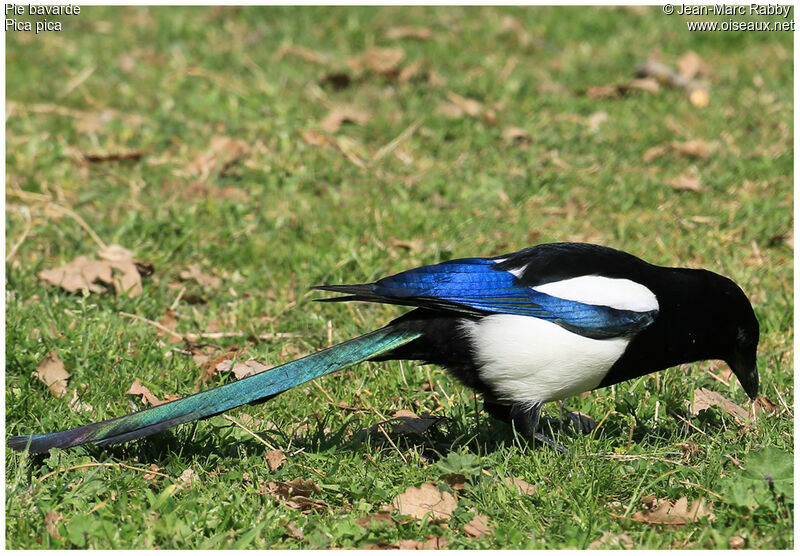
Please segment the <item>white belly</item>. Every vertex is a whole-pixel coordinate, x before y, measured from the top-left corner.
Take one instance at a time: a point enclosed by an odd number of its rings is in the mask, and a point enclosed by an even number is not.
[[[479,321],[464,321],[464,328],[472,344],[479,367],[480,378],[493,389],[500,402],[540,401],[544,402],[561,399],[593,389],[599,384],[609,369],[623,353],[629,342],[628,338],[590,339],[570,332],[553,323],[533,317],[502,314],[493,314],[485,317]]]

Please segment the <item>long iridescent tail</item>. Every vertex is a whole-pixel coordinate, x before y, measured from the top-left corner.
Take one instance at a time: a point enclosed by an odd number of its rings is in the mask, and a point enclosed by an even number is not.
[[[151,408],[120,417],[58,432],[10,437],[7,444],[10,448],[20,451],[27,449],[34,453],[45,453],[52,448],[65,448],[90,443],[103,446],[133,440],[194,420],[206,418],[254,401],[267,399],[298,385],[342,368],[386,353],[419,337],[420,333],[407,330],[400,330],[391,326],[380,329],[310,355],[238,381]]]

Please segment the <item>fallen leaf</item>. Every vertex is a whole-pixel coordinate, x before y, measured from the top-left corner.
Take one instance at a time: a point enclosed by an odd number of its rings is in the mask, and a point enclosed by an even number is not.
[[[135,150],[106,152],[84,153],[83,156],[84,160],[91,163],[98,163],[114,161],[137,160],[141,158],[148,151],[137,149]]]
[[[63,516],[54,510],[50,509],[45,516],[45,523],[47,531],[50,536],[60,540],[64,539],[60,534],[57,527],[57,523],[63,519]]]
[[[360,527],[368,528],[383,525],[394,525],[394,520],[391,515],[391,511],[380,511],[369,515],[358,518],[356,522]]]
[[[459,473],[450,473],[442,477],[442,480],[447,484],[453,489],[459,491],[464,489],[466,484],[466,475]]]
[[[75,411],[82,412],[89,412],[93,411],[93,407],[89,404],[80,401],[77,393],[77,389],[73,389],[73,396],[70,402],[68,402],[68,407]]]
[[[422,41],[431,39],[433,36],[433,32],[429,29],[424,27],[402,26],[396,26],[386,30],[384,37],[389,40],[404,39],[413,39]]]
[[[388,244],[392,247],[399,247],[407,250],[413,252],[417,252],[421,251],[424,247],[424,240],[420,237],[416,237],[409,240],[401,240],[393,237],[388,239]]]
[[[696,139],[683,142],[672,142],[670,145],[673,151],[684,156],[695,158],[705,158],[709,156],[711,149],[709,144],[703,140],[699,139]]]
[[[298,525],[295,521],[291,521],[286,524],[286,529],[289,530],[291,536],[300,540],[304,539],[304,533],[302,529]]]
[[[352,106],[344,105],[331,109],[324,119],[319,123],[323,128],[330,133],[335,133],[341,126],[344,122],[354,123],[359,125],[363,125],[370,121],[371,117],[370,113]]]
[[[389,549],[410,550],[436,550],[445,548],[448,543],[445,538],[429,535],[423,540],[401,540],[395,543],[384,542],[380,542],[376,544],[366,545],[359,548],[366,550],[385,550]]]
[[[779,411],[780,407],[765,396],[758,396],[754,402],[755,410],[757,414],[765,413],[769,415],[777,413]]]
[[[632,520],[650,524],[661,524],[682,525],[698,521],[701,518],[706,517],[710,520],[716,519],[710,508],[710,504],[706,503],[704,498],[700,498],[696,500],[689,506],[688,501],[686,497],[682,497],[674,503],[664,499],[653,502],[648,501],[648,510],[637,512],[631,517]]]
[[[136,59],[129,54],[121,54],[117,59],[117,66],[122,72],[127,74],[132,72],[135,67],[136,63]]]
[[[594,99],[609,98],[615,98],[623,96],[633,90],[638,90],[654,94],[658,93],[660,89],[658,81],[654,78],[646,77],[634,79],[630,81],[622,83],[589,87],[586,91],[587,96]]]
[[[740,550],[744,548],[746,544],[745,539],[740,536],[731,536],[728,541],[729,549],[734,550]]]
[[[537,489],[536,485],[532,485],[523,480],[519,478],[509,478],[507,477],[503,479],[503,483],[509,486],[515,487],[519,494],[531,495],[535,493]]]
[[[49,390],[55,397],[60,398],[64,396],[70,375],[65,368],[63,363],[57,354],[56,350],[50,350],[45,356],[37,365],[34,375],[47,386]]]
[[[525,129],[518,127],[511,126],[504,129],[502,135],[504,139],[511,141],[520,140],[524,140],[526,141],[530,139],[530,135]]]
[[[388,78],[396,78],[399,72],[399,64],[405,56],[405,51],[401,48],[372,48],[363,55],[349,60],[348,65],[356,74],[360,74],[366,71],[372,72]]]
[[[271,472],[274,472],[278,469],[288,460],[283,450],[270,450],[264,455]]]
[[[223,136],[213,136],[210,145],[204,153],[197,156],[191,162],[185,166],[185,170],[191,174],[197,174],[204,180],[212,176],[223,175],[230,167],[250,153],[250,147],[243,141]]]
[[[674,178],[665,181],[666,185],[678,190],[685,191],[701,192],[704,188],[702,187],[698,177],[686,174],[682,174]]]
[[[704,66],[702,60],[698,54],[692,51],[688,51],[679,58],[676,65],[679,74],[681,74],[689,78],[693,78],[702,72]]]
[[[482,119],[488,124],[493,125],[496,120],[496,113],[493,109],[485,107],[485,105],[477,100],[465,97],[452,92],[447,92],[448,102],[440,102],[435,111],[450,118],[460,118],[465,115],[477,119]]]
[[[399,409],[391,416],[395,419],[400,418],[408,418],[415,419],[420,418],[415,413],[409,410]]]
[[[284,45],[275,53],[274,59],[279,60],[287,55],[291,55],[296,56],[306,61],[320,65],[325,65],[329,62],[329,58],[322,54],[313,51],[305,47],[293,45]]]
[[[111,245],[98,251],[103,261],[91,260],[82,254],[69,263],[58,268],[41,271],[38,277],[71,293],[85,289],[95,293],[101,293],[107,290],[105,285],[113,285],[118,296],[126,293],[129,298],[136,297],[142,293],[141,277],[152,273],[152,267],[133,260],[133,255],[131,251],[117,245]]]
[[[648,149],[644,152],[642,157],[645,163],[649,163],[658,158],[664,155],[670,151],[670,144],[666,143],[665,144],[657,145]]]
[[[633,541],[631,537],[626,534],[619,534],[619,535],[609,532],[604,532],[600,539],[594,541],[587,547],[591,550],[606,548],[624,548],[629,549],[633,547]]]
[[[197,473],[191,468],[186,468],[182,473],[179,478],[180,481],[187,485],[191,485],[194,483],[199,482],[199,477]]]
[[[155,479],[159,476],[155,473],[159,473],[163,470],[157,465],[153,463],[148,466],[152,472],[143,474],[143,480],[147,481],[151,481]]]
[[[206,290],[219,288],[222,284],[222,280],[219,278],[210,274],[203,272],[197,264],[190,264],[186,270],[182,270],[179,274],[180,279],[184,281],[193,280],[203,287]]]
[[[587,117],[586,123],[590,131],[595,132],[599,130],[600,125],[608,120],[609,116],[607,112],[603,111],[599,111],[594,113]]]
[[[308,496],[321,492],[321,489],[310,480],[305,480],[297,478],[288,482],[281,481],[277,482],[271,481],[261,485],[259,492],[262,494],[269,494],[283,501],[289,506],[300,510],[307,513],[313,510],[321,510],[325,509],[329,506],[322,500],[313,500]]]
[[[494,526],[489,524],[488,517],[481,514],[475,514],[469,523],[464,526],[464,531],[469,537],[477,538],[492,533],[495,528]]]
[[[420,74],[424,64],[422,60],[418,60],[414,62],[401,69],[398,74],[397,79],[399,82],[404,83],[409,82]]]
[[[720,407],[734,418],[739,425],[746,425],[749,421],[749,412],[745,409],[724,397],[719,393],[703,388],[695,389],[692,407],[692,415],[696,415],[701,411],[713,407]]]
[[[392,504],[402,515],[409,515],[418,519],[422,519],[429,515],[435,521],[445,521],[450,519],[457,506],[456,500],[449,492],[441,491],[432,483],[424,483],[418,487],[410,487],[394,498]]]
[[[129,389],[126,393],[132,395],[141,396],[142,403],[152,406],[156,406],[181,398],[181,396],[175,395],[168,395],[165,400],[160,400],[150,392],[148,388],[143,385],[139,379],[135,379]]]
[[[250,359],[244,362],[237,362],[228,368],[224,369],[224,370],[232,372],[237,380],[268,370],[274,367],[273,365],[266,365],[253,359]],[[223,371],[220,367],[222,363],[217,365],[217,371]]]

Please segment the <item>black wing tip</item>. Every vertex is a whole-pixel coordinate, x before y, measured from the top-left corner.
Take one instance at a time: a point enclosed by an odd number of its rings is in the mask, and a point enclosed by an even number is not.
[[[32,437],[27,435],[21,436],[14,436],[9,438],[7,442],[7,446],[12,449],[16,451],[21,452],[25,451],[32,439]]]

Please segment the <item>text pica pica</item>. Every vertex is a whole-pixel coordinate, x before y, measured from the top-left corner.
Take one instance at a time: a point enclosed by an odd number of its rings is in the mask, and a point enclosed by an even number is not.
[[[492,415],[511,422],[517,431],[530,438],[536,431],[542,404],[681,364],[700,360],[715,359],[726,361],[751,399],[757,397],[759,378],[756,363],[759,325],[748,298],[732,280],[706,270],[654,266],[626,252],[591,244],[557,243],[539,245],[499,257],[459,259],[409,270],[368,284],[320,286],[316,288],[348,295],[324,301],[365,301],[410,306],[415,308],[381,329],[239,381],[129,415],[60,432],[11,437],[9,447],[37,452],[89,443],[105,445],[139,438],[191,420],[206,418],[247,403],[266,400],[301,383],[362,361],[405,359],[441,365],[461,381],[484,395],[485,407]]]

